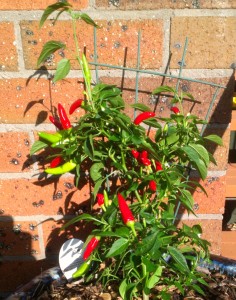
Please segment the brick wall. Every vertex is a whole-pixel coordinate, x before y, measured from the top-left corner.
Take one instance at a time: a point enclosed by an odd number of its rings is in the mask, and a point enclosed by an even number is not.
[[[1,0],[0,5],[0,105],[1,109],[0,126],[1,149],[0,156],[0,251],[2,262],[0,266],[0,274],[5,274],[0,281],[0,293],[7,293],[49,267],[57,263],[57,254],[61,245],[68,237],[75,236],[85,238],[88,232],[87,228],[81,228],[76,232],[59,232],[63,215],[69,216],[81,209],[85,209],[89,194],[89,186],[79,190],[74,188],[72,176],[66,175],[55,181],[50,180],[44,181],[38,179],[40,165],[44,163],[40,155],[33,159],[28,157],[31,145],[37,137],[36,132],[40,130],[55,130],[47,121],[52,106],[60,102],[67,108],[77,97],[81,96],[83,87],[77,80],[82,77],[80,71],[73,68],[67,80],[51,86],[46,76],[36,72],[36,61],[43,44],[50,39],[65,41],[70,47],[71,39],[70,23],[65,17],[58,21],[58,26],[53,27],[49,20],[40,31],[38,25],[43,9],[55,1],[50,0],[20,1]],[[141,67],[163,72],[168,64],[171,74],[178,74],[178,63],[181,59],[185,38],[188,37],[189,43],[186,59],[186,65],[182,75],[228,86],[225,90],[220,89],[210,116],[210,126],[206,129],[223,137],[224,147],[216,148],[209,146],[218,162],[217,166],[211,166],[206,180],[203,184],[208,193],[208,199],[198,190],[194,192],[197,219],[180,211],[181,222],[194,223],[198,222],[203,226],[205,238],[212,242],[212,253],[221,254],[221,235],[225,198],[225,179],[229,141],[229,128],[231,109],[230,100],[233,89],[232,68],[236,62],[235,52],[236,30],[236,3],[232,0],[217,0],[205,1],[179,0],[175,1],[167,0],[160,1],[146,0],[74,0],[70,2],[77,9],[83,9],[103,27],[98,32],[97,41],[99,62],[122,65],[127,46],[126,66],[132,67],[136,66],[137,32],[142,29],[141,48]],[[193,113],[204,117],[214,91],[210,86],[182,81],[180,87],[192,93],[201,104],[193,106]],[[129,73],[123,82],[121,78],[121,70],[100,70],[103,81],[123,86],[127,104],[133,102],[134,97],[132,91],[135,87],[135,74]],[[140,94],[139,101],[150,104],[150,96],[146,93],[151,91],[161,83],[162,78],[144,75],[140,79]],[[93,51],[92,28],[78,27],[82,45],[86,46],[88,58],[92,58]],[[167,113],[168,102],[163,102],[157,108],[158,115],[163,116]],[[46,64],[51,73],[61,52]],[[176,84],[174,79],[166,79],[165,84]],[[186,104],[185,110],[192,108]]]

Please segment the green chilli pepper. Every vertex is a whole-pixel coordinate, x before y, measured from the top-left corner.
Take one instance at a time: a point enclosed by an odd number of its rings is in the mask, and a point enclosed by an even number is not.
[[[55,143],[59,142],[62,138],[62,135],[58,132],[57,132],[53,134],[52,134],[45,132],[38,132],[39,137],[51,143]]]
[[[46,173],[54,175],[60,175],[71,171],[76,167],[76,163],[75,163],[71,161],[67,162],[60,166],[53,168],[47,168],[45,171]]]
[[[91,260],[88,260],[86,261],[80,265],[80,266],[76,271],[76,272],[72,274],[72,278],[74,278],[74,279],[82,276],[87,272],[90,266],[91,262]]]
[[[91,82],[91,73],[87,60],[85,55],[83,53],[82,58],[83,70],[85,78],[86,78],[89,83]]]

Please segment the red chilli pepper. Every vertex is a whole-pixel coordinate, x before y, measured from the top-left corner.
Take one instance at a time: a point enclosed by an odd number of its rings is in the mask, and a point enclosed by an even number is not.
[[[99,206],[105,205],[104,204],[104,195],[99,193],[98,193],[96,197],[97,197],[97,202]]]
[[[162,165],[159,161],[155,161],[156,169],[156,171],[160,171],[163,170]]]
[[[140,154],[137,150],[132,149],[131,152],[132,156],[136,159],[138,159],[138,158]]]
[[[152,192],[156,192],[157,186],[155,181],[154,180],[150,180],[149,184],[149,188]]]
[[[82,105],[83,101],[82,99],[79,99],[77,100],[71,104],[69,111],[70,116],[72,114],[73,114],[74,111]]]
[[[68,118],[65,110],[63,106],[59,103],[58,106],[58,112],[60,119],[63,129],[67,130],[68,129],[72,127],[70,122]]]
[[[63,162],[63,158],[61,156],[57,156],[59,157],[56,157],[52,160],[50,164],[50,168],[54,168],[58,166]]]
[[[136,125],[138,125],[142,122],[147,119],[155,116],[155,113],[153,112],[144,112],[142,113],[135,118],[134,123]]]
[[[144,151],[142,151],[139,157],[139,160],[143,165],[148,166],[152,163],[151,162],[148,158],[148,153],[145,149]]]
[[[132,212],[128,206],[128,205],[122,195],[118,193],[117,198],[118,196],[118,203],[122,218],[123,221],[125,225],[131,228],[135,236],[136,236],[136,233],[134,227],[134,220],[135,220],[133,215]]]
[[[59,130],[63,130],[62,124],[52,116],[49,116],[49,119],[53,125],[54,124]]]
[[[89,259],[88,258],[96,248],[97,247],[100,240],[100,237],[96,236],[92,237],[92,238],[87,245],[87,246],[83,254],[83,259],[85,260]]]
[[[105,211],[106,211],[104,197],[104,195],[99,193],[98,192],[97,197],[96,195],[98,205]]]
[[[176,114],[179,114],[180,112],[179,108],[174,106],[169,109]]]

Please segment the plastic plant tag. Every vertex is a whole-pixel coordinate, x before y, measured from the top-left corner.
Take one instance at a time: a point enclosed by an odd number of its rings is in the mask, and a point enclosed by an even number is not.
[[[84,242],[78,239],[73,238],[68,240],[62,245],[62,246],[59,253],[59,263],[61,270],[65,276],[68,281],[72,280],[72,275],[79,267],[84,261],[82,256],[83,252],[82,247],[83,249]]]

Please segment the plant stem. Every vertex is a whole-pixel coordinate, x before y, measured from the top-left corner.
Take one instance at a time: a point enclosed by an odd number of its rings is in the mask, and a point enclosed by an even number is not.
[[[146,295],[144,291],[143,292],[143,300],[149,300],[149,295]]]
[[[76,32],[76,21],[73,17],[72,19],[73,31],[73,36],[75,44],[76,52],[76,57],[78,61],[82,71],[83,76],[85,83],[87,95],[87,100],[94,110],[94,105],[92,99],[91,88],[90,83],[87,78],[85,73],[84,72],[83,62],[81,58],[80,57],[80,51],[77,37]]]

